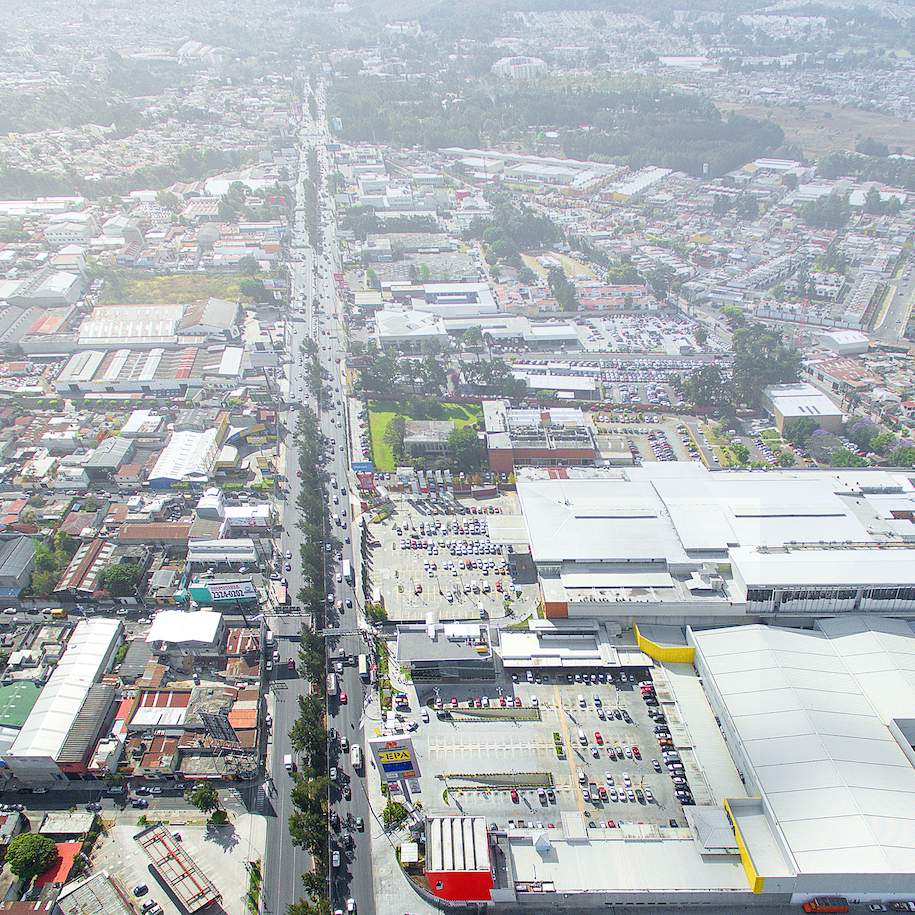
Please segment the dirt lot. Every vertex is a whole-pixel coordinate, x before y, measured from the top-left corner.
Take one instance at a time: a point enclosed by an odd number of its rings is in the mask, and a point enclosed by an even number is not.
[[[892,116],[841,107],[835,104],[810,105],[803,110],[798,106],[737,105],[728,103],[721,107],[752,117],[762,119],[769,117],[784,129],[787,142],[800,144],[806,156],[812,158],[837,149],[853,149],[858,136],[870,136],[887,143],[892,152],[900,145],[906,153],[915,153],[915,124]]]

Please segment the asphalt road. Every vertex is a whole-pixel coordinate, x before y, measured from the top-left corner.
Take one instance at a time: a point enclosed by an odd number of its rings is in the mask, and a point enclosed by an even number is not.
[[[290,371],[290,402],[298,399],[299,350],[313,326],[312,300],[318,297],[318,344],[322,365],[332,377],[324,389],[330,392],[318,409],[321,430],[335,445],[328,467],[329,475],[338,479],[337,491],[328,486],[329,503],[336,494],[340,501],[334,508],[342,523],[331,532],[338,544],[328,556],[331,581],[341,566],[333,557],[337,550],[352,563],[351,527],[346,426],[342,419],[345,390],[342,379],[344,348],[332,275],[340,265],[332,220],[323,225],[323,254],[310,251],[292,269],[291,319],[287,323],[288,351],[293,361]],[[292,845],[288,832],[288,819],[293,810],[290,794],[291,781],[282,760],[291,750],[288,734],[298,714],[297,697],[307,689],[304,682],[285,666],[288,658],[297,656],[301,617],[298,613],[271,618],[281,656],[271,687],[274,698],[273,743],[267,767],[273,784],[267,786],[269,800],[277,815],[268,821],[264,911],[279,915],[301,895],[301,875],[312,867],[308,854]],[[331,741],[329,765],[337,765],[342,775],[331,789],[332,810],[340,817],[340,828],[332,834],[333,847],[341,850],[341,865],[332,875],[332,907],[342,910],[348,897],[354,898],[362,915],[373,915],[374,907],[369,830],[358,832],[354,824],[359,816],[367,823],[371,812],[360,776],[351,769],[348,756],[340,754],[339,741]],[[343,703],[338,695],[328,699],[328,727],[362,745],[363,688],[354,659],[367,648],[359,635],[329,636],[327,654],[348,659],[338,679],[348,701]],[[292,440],[299,406],[293,402],[284,417],[287,439],[285,476],[287,480],[281,549],[292,553],[291,569],[286,574],[293,603],[302,584],[298,537],[298,453]],[[342,603],[339,619],[334,620],[342,631],[358,629],[357,617],[361,604],[349,582],[334,583],[336,599]],[[317,140],[322,176],[329,174],[329,158],[324,145],[326,133],[322,123],[316,131],[313,125],[304,128],[299,174],[307,174],[306,149]],[[294,243],[305,245],[304,221],[297,216]],[[333,215],[331,201],[324,195],[321,212]],[[352,800],[344,801],[343,788],[349,782]],[[342,839],[351,832],[354,846],[349,849]],[[324,107],[323,92],[317,93],[322,118]],[[355,604],[351,610],[344,606],[347,598]]]
[[[894,293],[883,319],[879,326],[874,328],[874,335],[883,340],[894,343],[899,341],[904,334],[915,297],[915,272],[910,272],[908,267],[903,274],[890,285],[894,286]]]

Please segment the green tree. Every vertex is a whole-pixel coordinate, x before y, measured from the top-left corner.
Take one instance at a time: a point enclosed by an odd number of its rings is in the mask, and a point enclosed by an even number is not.
[[[760,324],[753,324],[747,327],[740,328],[733,334],[734,362],[733,377],[738,401],[755,407],[760,404],[762,391],[766,386],[798,381],[800,366],[800,355],[798,351],[783,344],[781,333]]]
[[[874,452],[881,455],[886,455],[892,450],[892,446],[896,443],[896,437],[892,432],[884,431],[872,438],[869,444],[869,449]]]
[[[118,597],[133,596],[137,586],[144,576],[144,570],[139,566],[127,563],[119,563],[106,567],[101,577],[102,584],[112,597]]]
[[[800,447],[804,447],[808,439],[814,432],[820,428],[819,422],[811,417],[803,417],[792,422],[784,427],[783,434],[786,440]]]
[[[453,429],[448,435],[448,447],[453,457],[453,466],[459,471],[466,473],[475,473],[481,469],[483,453],[481,444],[474,426],[466,426]]]
[[[404,444],[406,420],[404,416],[398,415],[394,415],[389,421],[385,429],[383,440],[391,448],[396,462],[402,462],[405,455]]]
[[[15,837],[10,843],[6,851],[5,860],[12,872],[18,877],[27,883],[44,872],[58,857],[57,847],[50,837],[35,833],[24,833]]]
[[[547,279],[550,290],[557,303],[563,311],[577,311],[580,305],[577,296],[577,291],[573,283],[569,280],[561,266],[555,266],[550,268]]]
[[[895,450],[890,459],[893,466],[900,467],[911,467],[915,466],[915,447],[908,445],[903,445]]]
[[[388,616],[383,604],[368,603],[365,608],[365,616],[373,625],[382,625],[387,622]]]
[[[705,408],[715,408],[721,406],[729,401],[730,385],[719,365],[715,363],[707,363],[691,374],[683,383],[684,390],[690,400],[696,407]]]
[[[186,793],[185,797],[187,801],[202,812],[207,813],[219,809],[219,795],[217,790],[208,782],[201,781],[193,789]]]
[[[794,466],[796,462],[796,460],[793,453],[787,450],[781,450],[778,457],[779,466],[786,468]]]
[[[404,821],[407,816],[407,811],[404,805],[389,799],[382,813],[382,818],[385,828],[390,828]]]
[[[637,268],[631,264],[620,264],[609,268],[606,279],[609,284],[614,285],[633,285],[640,284],[643,279]]]
[[[830,454],[830,465],[837,467],[863,467],[868,466],[867,460],[844,447],[840,447],[833,450]]]
[[[746,445],[739,443],[733,443],[730,447],[732,453],[739,463],[743,465],[749,463],[750,453]]]
[[[696,341],[698,345],[705,345],[708,339],[708,331],[706,327],[700,325],[696,329],[694,335]]]
[[[329,900],[325,898],[320,898],[313,901],[308,901],[300,898],[297,903],[291,903],[287,905],[286,915],[330,915],[331,911],[331,906]]]
[[[249,254],[239,259],[237,266],[240,272],[250,277],[254,276],[259,272],[260,268],[258,260]]]
[[[472,350],[479,351],[483,346],[483,336],[482,327],[477,324],[466,329],[461,337],[461,341],[464,346]]]
[[[729,328],[733,331],[746,324],[746,315],[740,308],[734,305],[726,305],[721,308],[721,313],[726,318]]]

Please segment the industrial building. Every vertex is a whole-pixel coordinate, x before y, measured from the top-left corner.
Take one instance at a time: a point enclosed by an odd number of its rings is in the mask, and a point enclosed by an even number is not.
[[[32,538],[23,536],[15,536],[0,542],[0,596],[6,596],[2,592],[6,590],[13,592],[8,596],[16,596],[28,583],[30,574],[35,568],[36,547],[35,542]]]
[[[866,470],[844,471],[710,472],[697,463],[657,463],[624,469],[568,468],[561,479],[547,471],[524,467],[518,471],[518,488],[527,542],[536,567],[546,616],[616,618],[628,630],[633,619],[641,623],[718,625],[723,622],[780,621],[789,625],[808,625],[821,616],[837,613],[862,612],[915,618],[915,488],[906,474]],[[522,535],[512,516],[497,516],[489,522],[494,537],[517,546]]]
[[[501,58],[492,65],[491,70],[495,75],[513,79],[522,79],[527,80],[545,76],[547,72],[547,64],[543,59],[533,57],[518,56]]]
[[[830,432],[840,432],[845,413],[827,395],[817,388],[807,383],[796,383],[770,386],[763,390],[763,401],[766,408],[771,414],[779,432],[784,432],[786,426],[799,419],[814,419],[820,428]]]
[[[110,668],[123,639],[123,626],[119,621],[108,618],[80,621],[73,631],[65,651],[9,750],[4,753],[3,761],[19,781],[29,785],[78,778],[86,774],[88,762],[103,727],[110,721],[116,698],[115,688],[100,682]]]
[[[63,396],[94,394],[173,394],[182,395],[207,387],[223,390],[236,388],[243,376],[244,347],[205,348],[191,347],[168,351],[159,347],[144,352],[136,349],[102,350],[81,350],[70,357],[54,382],[57,393]]]
[[[148,483],[153,489],[165,489],[189,484],[204,485],[211,481],[214,474],[217,458],[226,433],[226,426],[224,421],[218,426],[199,433],[184,431],[173,433],[149,474]]]

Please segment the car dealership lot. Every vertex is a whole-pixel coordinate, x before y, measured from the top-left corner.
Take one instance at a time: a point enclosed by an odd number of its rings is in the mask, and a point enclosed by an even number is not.
[[[412,734],[422,770],[421,795],[426,813],[481,815],[500,828],[524,826],[562,829],[562,813],[581,813],[594,824],[624,821],[668,826],[671,818],[683,823],[683,815],[645,704],[636,681],[644,679],[645,671],[633,672],[633,680],[610,682],[566,682],[566,673],[534,676],[531,683],[522,669],[513,683],[510,674],[493,684],[462,684],[419,687],[422,706],[439,701],[443,709],[437,716],[434,711]],[[640,791],[644,800],[611,800],[610,788]],[[485,695],[491,708],[467,709],[468,701]],[[411,710],[403,714],[411,720],[421,721],[415,698],[411,697]],[[517,696],[523,703],[516,718],[512,707]],[[659,759],[662,771],[656,771],[651,760]],[[655,803],[645,800],[645,789],[650,791]],[[635,759],[632,748],[637,746],[641,759]]]

